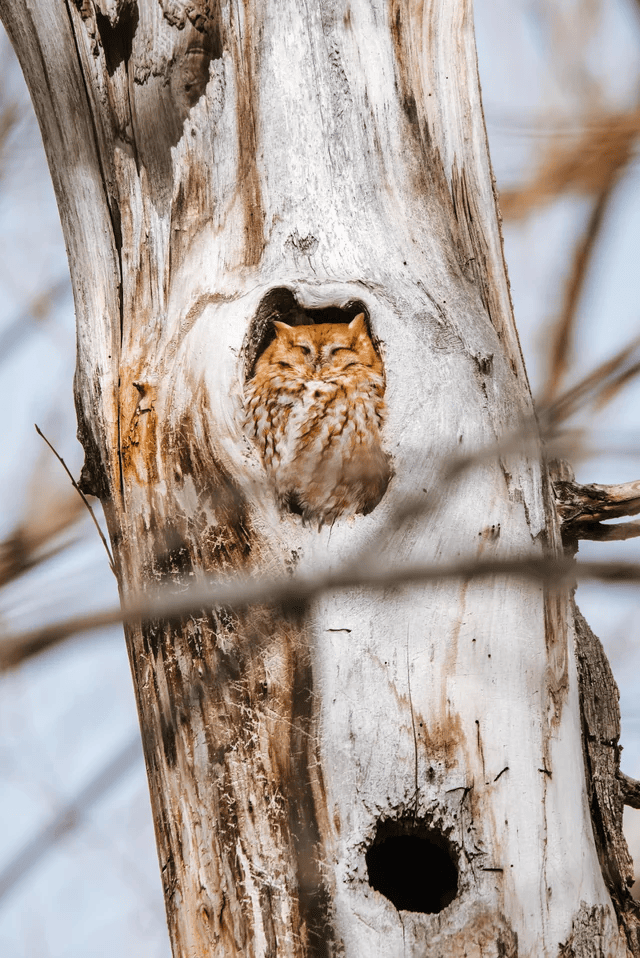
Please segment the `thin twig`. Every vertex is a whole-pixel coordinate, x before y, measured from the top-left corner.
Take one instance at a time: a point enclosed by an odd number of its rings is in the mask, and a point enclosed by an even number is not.
[[[85,495],[79,487],[78,484],[63,459],[42,432],[36,423],[34,424],[37,432],[49,447],[60,463],[69,477],[74,488],[80,496],[90,514],[108,556],[109,564],[112,572],[116,577],[116,569],[111,551],[90,503]]]
[[[439,582],[500,577],[516,578],[559,587],[580,580],[638,584],[640,580],[640,562],[592,562],[574,563],[568,556],[549,557],[531,555],[519,558],[468,560],[450,564],[408,564],[392,568],[350,563],[333,572],[318,572],[314,575],[273,577],[244,577],[226,581],[199,584],[177,594],[162,593],[132,597],[123,609],[114,607],[97,613],[78,616],[50,625],[7,636],[0,641],[0,671],[13,667],[29,657],[52,647],[78,633],[105,628],[119,623],[138,624],[143,620],[169,619],[221,607],[239,609],[255,606],[279,606],[285,609],[294,603],[298,606],[311,602],[324,592],[361,589],[396,589]]]

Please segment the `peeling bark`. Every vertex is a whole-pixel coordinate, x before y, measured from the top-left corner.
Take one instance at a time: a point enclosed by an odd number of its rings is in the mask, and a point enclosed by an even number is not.
[[[560,534],[549,479],[537,459],[513,452],[457,475],[426,517],[413,512],[399,530],[391,520],[407,500],[439,492],[448,457],[483,448],[531,419],[532,404],[512,315],[480,100],[470,2],[456,0],[401,4],[394,0],[259,0],[0,0],[0,10],[30,85],[50,162],[69,253],[78,325],[77,398],[80,436],[87,454],[82,486],[100,495],[107,516],[122,597],[182,589],[218,574],[306,571],[377,558],[382,564],[559,552]],[[259,958],[434,958],[445,955],[526,958],[586,953],[611,958],[634,954],[621,833],[615,761],[596,734],[584,771],[571,596],[498,576],[491,581],[413,585],[380,594],[353,589],[282,607],[196,609],[189,615],[127,627],[174,956]],[[273,320],[290,310],[321,316],[364,312],[385,366],[387,414],[383,439],[395,470],[387,492],[376,509],[317,532],[279,510],[244,424],[243,389]],[[598,926],[597,945],[585,952],[583,929]],[[594,727],[582,678],[587,738]]]

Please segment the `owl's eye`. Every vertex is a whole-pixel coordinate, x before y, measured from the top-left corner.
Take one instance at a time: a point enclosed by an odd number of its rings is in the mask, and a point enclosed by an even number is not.
[[[305,345],[300,344],[299,343],[297,348],[301,349],[304,355],[307,356],[311,355],[311,348]]]
[[[283,361],[279,361],[278,364],[279,368],[286,369],[290,369],[293,367],[288,363]]]
[[[346,347],[335,347],[330,350],[330,354],[328,354],[332,357],[342,351],[353,351]]]

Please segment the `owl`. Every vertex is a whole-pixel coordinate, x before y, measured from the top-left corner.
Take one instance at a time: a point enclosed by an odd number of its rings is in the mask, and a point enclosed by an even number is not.
[[[257,360],[253,374],[245,388],[248,428],[259,449],[267,473],[281,508],[302,515],[303,521],[319,525],[331,524],[339,517],[370,512],[378,503],[386,490],[391,475],[389,460],[382,448],[380,432],[385,410],[384,396],[385,386],[382,362],[372,343],[365,318],[362,312],[348,324],[289,325],[274,320],[275,337]]]

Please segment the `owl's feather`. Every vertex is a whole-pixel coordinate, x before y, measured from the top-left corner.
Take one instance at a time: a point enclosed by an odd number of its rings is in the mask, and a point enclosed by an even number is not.
[[[259,448],[265,468],[282,507],[301,514],[304,520],[325,524],[343,516],[370,512],[382,498],[390,477],[389,461],[381,446],[380,430],[384,413],[384,378],[382,362],[370,339],[364,315],[360,314],[349,324],[323,324],[292,327],[280,322],[274,322],[276,337],[258,359],[252,379],[246,385],[245,395],[250,431]]]

